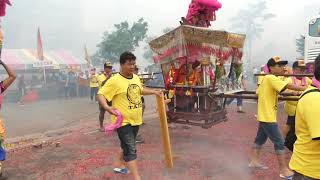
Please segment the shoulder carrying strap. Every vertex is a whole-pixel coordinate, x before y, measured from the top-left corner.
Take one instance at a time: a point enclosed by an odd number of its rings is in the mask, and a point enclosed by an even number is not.
[[[101,87],[104,86],[108,79],[106,79],[102,82]]]
[[[316,92],[320,92],[320,90],[318,89],[312,89],[308,91],[307,91],[300,96],[299,100],[307,94],[309,93]]]
[[[299,100],[305,96],[306,95],[313,92],[320,92],[320,90],[318,89],[312,89],[308,91],[307,91],[300,96],[298,102],[299,104]],[[296,112],[295,113],[296,115]]]

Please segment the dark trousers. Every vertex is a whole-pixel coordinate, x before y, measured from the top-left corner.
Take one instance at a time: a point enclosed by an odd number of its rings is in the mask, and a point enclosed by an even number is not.
[[[295,172],[294,175],[293,180],[317,180],[317,179],[305,176],[299,173]]]
[[[123,158],[125,162],[129,162],[134,160],[137,159],[136,142],[136,137],[137,135],[139,130],[139,126],[135,126],[128,125],[124,126],[123,126],[117,129],[118,136],[120,140],[121,147],[123,151]]]
[[[91,87],[90,92],[90,99],[93,100],[91,101],[96,100],[96,96],[98,91],[98,87]]]
[[[79,85],[79,95],[80,97],[84,97],[87,96],[87,87],[83,85]]]

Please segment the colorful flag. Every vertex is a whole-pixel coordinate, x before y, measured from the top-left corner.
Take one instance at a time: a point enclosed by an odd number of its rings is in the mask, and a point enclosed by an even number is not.
[[[84,47],[85,55],[85,59],[90,66],[91,64],[91,60],[89,55],[88,52],[86,45]]]
[[[38,59],[40,60],[44,60],[43,49],[41,37],[40,30],[40,28],[38,28],[37,43],[37,51]]]

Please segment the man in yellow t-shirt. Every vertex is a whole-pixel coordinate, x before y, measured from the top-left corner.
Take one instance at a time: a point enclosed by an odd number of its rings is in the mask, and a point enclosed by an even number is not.
[[[295,171],[294,180],[313,180],[320,179],[320,122],[319,124],[320,117],[320,113],[319,109],[320,105],[320,55],[316,58],[315,64],[316,64],[314,73],[315,77],[314,77],[312,85],[302,94],[298,103],[296,111],[296,122],[295,127],[297,139],[294,145],[293,153],[289,164],[290,168]]]
[[[295,115],[297,103],[297,101],[286,101],[284,106],[286,114],[287,113],[288,114],[287,125],[284,130],[285,142],[286,147],[290,150],[293,151],[293,146],[295,139],[296,141],[295,130]],[[286,81],[291,84],[303,86],[308,87],[312,82],[310,78],[306,77],[293,77],[295,76],[286,78]],[[299,60],[294,62],[292,68],[293,74],[301,74],[305,73],[305,68],[306,66],[303,60]],[[297,94],[297,95],[302,93],[301,92],[295,91],[285,91],[287,92],[291,92]]]
[[[104,72],[97,76],[99,88],[100,90],[106,83],[112,75],[112,64],[110,62],[106,62],[105,64],[104,62]],[[104,128],[103,124],[105,115],[105,110],[99,103],[99,119],[100,131],[103,132],[104,132]],[[110,106],[111,106],[111,102],[108,102]]]
[[[144,139],[142,138],[141,133],[137,135],[136,139],[136,143],[144,143]],[[142,108],[142,116],[143,116],[145,109],[145,100],[143,96],[141,96]],[[136,66],[135,65],[135,70],[134,74],[138,75],[139,71],[139,68]],[[144,80],[140,77],[139,76],[142,86],[144,86]]]
[[[98,75],[96,74],[96,70],[94,67],[91,71],[90,78],[89,76],[90,84],[90,98],[92,102],[98,101],[96,99],[96,95],[98,91],[99,84],[98,83]]]
[[[282,61],[279,57],[275,56],[268,61],[267,65],[269,69],[270,73],[264,77],[259,87],[257,92],[258,96],[258,118],[259,124],[256,138],[255,139],[253,147],[253,155],[249,167],[263,169],[268,168],[261,164],[259,159],[262,146],[266,142],[268,138],[273,142],[276,154],[277,154],[280,167],[280,177],[285,178],[289,178],[293,176],[293,174],[288,168],[287,164],[285,160],[284,152],[285,148],[284,145],[284,141],[281,135],[277,122],[278,94],[286,89],[298,90],[300,91],[305,89],[305,88],[291,84],[282,80],[275,75],[280,75],[284,73],[284,68],[288,61]]]
[[[161,95],[160,91],[153,90],[143,87],[138,76],[134,74],[136,58],[131,52],[123,52],[120,57],[120,73],[117,74],[111,77],[102,88],[98,91],[98,100],[102,107],[112,115],[112,122],[115,122],[116,116],[115,110],[120,111],[123,117],[123,121],[121,127],[117,129],[118,136],[120,140],[121,144],[122,151],[119,155],[119,159],[117,160],[116,165],[121,168],[115,168],[114,171],[122,173],[128,173],[128,170],[124,167],[127,166],[134,177],[135,180],[141,180],[138,170],[136,159],[137,159],[136,146],[136,136],[138,133],[139,127],[142,123],[142,108],[141,95]],[[107,101],[112,102],[112,108],[107,103]]]

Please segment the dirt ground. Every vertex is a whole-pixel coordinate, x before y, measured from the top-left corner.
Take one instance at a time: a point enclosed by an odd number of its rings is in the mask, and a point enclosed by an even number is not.
[[[147,98],[147,109],[144,119],[146,123],[140,131],[146,142],[138,146],[138,156],[140,172],[143,180],[260,180],[279,180],[278,166],[272,144],[268,141],[263,150],[262,161],[270,169],[261,171],[248,169],[248,164],[250,157],[250,149],[256,133],[257,125],[254,115],[256,111],[256,103],[246,103],[244,107],[246,114],[237,114],[234,105],[228,108],[228,121],[219,124],[209,129],[203,129],[199,127],[192,127],[188,130],[181,125],[174,129],[170,129],[172,149],[174,156],[174,169],[168,170],[165,166],[160,135],[159,120],[154,108],[154,99]],[[111,180],[125,180],[130,179],[130,175],[123,175],[112,173],[113,161],[119,149],[119,144],[116,134],[109,136],[97,131],[97,114],[96,104],[91,104],[80,99],[73,102],[69,101],[62,104],[58,101],[53,104],[57,113],[51,112],[44,107],[46,103],[33,104],[41,110],[45,111],[43,116],[36,117],[32,115],[23,117],[23,121],[16,122],[22,126],[26,126],[24,132],[31,132],[30,127],[35,127],[32,133],[37,133],[48,129],[64,127],[70,125],[71,133],[66,134],[59,139],[60,146],[56,148],[55,144],[40,148],[33,148],[8,154],[4,176],[9,179],[26,180],[30,179],[79,180],[96,180],[100,179]],[[286,117],[280,107],[279,122],[283,125]],[[18,113],[29,112],[26,107],[22,107]],[[13,125],[7,122],[9,131],[15,129]],[[7,114],[8,117],[18,116],[13,112]],[[76,108],[79,102],[83,102],[80,108]],[[20,135],[16,132],[12,132],[11,136]],[[289,161],[290,153],[287,153]]]

